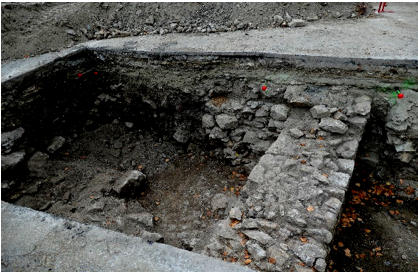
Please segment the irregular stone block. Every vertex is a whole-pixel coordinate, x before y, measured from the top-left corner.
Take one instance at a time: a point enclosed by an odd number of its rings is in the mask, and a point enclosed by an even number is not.
[[[335,214],[338,214],[341,208],[342,204],[342,203],[339,199],[333,198],[331,198],[325,202],[324,205],[327,209]]]
[[[355,163],[355,161],[353,160],[342,159],[338,159],[337,162],[338,165],[341,171],[350,175],[351,175],[354,169]]]
[[[226,114],[221,114],[216,116],[216,122],[221,129],[230,129],[237,128],[238,126],[238,121],[235,116],[231,116]]]
[[[22,127],[20,127],[12,131],[3,133],[1,135],[1,146],[5,149],[9,149],[13,147],[15,142],[20,139],[25,131]]]
[[[408,163],[413,159],[414,155],[415,154],[409,153],[402,153],[398,158],[401,162]]]
[[[358,116],[354,117],[348,118],[348,122],[353,125],[362,129],[366,126],[367,122],[367,119],[363,117],[359,117]]]
[[[313,237],[315,240],[328,244],[332,241],[333,236],[331,232],[325,229],[308,229],[307,231],[306,229],[306,233],[309,237]]]
[[[258,117],[267,117],[269,114],[269,107],[265,105],[264,104],[261,108],[256,111],[255,116]]]
[[[113,190],[117,193],[121,195],[129,194],[133,194],[141,186],[142,182],[142,181],[146,179],[146,176],[141,172],[136,170],[132,170],[127,172],[118,179],[115,183],[113,187]]]
[[[403,144],[399,145],[395,145],[396,152],[415,152],[416,150],[416,148],[415,148],[413,143],[410,141],[408,141]]]
[[[306,26],[306,22],[304,20],[300,19],[292,19],[292,20],[289,25],[291,27],[302,27]]]
[[[316,260],[315,265],[315,269],[319,272],[325,272],[326,270],[326,265],[327,267],[326,261],[322,258],[320,258]]]
[[[158,242],[162,243],[164,242],[164,238],[161,234],[157,233],[153,233],[143,230],[141,230],[139,234],[140,237],[148,241],[154,242]]]
[[[202,116],[202,127],[205,128],[211,128],[215,126],[215,121],[213,116],[209,114],[206,114]]]
[[[311,115],[312,113],[313,118],[319,119],[332,116],[328,108],[324,105],[316,105],[310,109]]]
[[[218,127],[214,127],[213,129],[208,131],[208,130],[205,132],[209,133],[209,138],[214,139],[222,139],[226,137],[227,137],[227,131],[224,131]]]
[[[336,151],[339,156],[346,159],[354,159],[356,153],[358,148],[359,142],[356,140],[353,140],[346,142],[342,145],[338,147]]]
[[[279,247],[275,245],[272,246],[271,246],[267,249],[266,253],[269,258],[274,258],[276,261],[276,266],[281,267],[283,266],[290,257],[286,252]]]
[[[286,90],[284,97],[288,102],[294,106],[301,107],[309,107],[313,106],[313,102],[310,99],[305,92],[306,86],[288,86]]]
[[[337,120],[343,121],[347,121],[348,120],[347,116],[342,113],[343,112],[338,111],[334,114],[333,118]]]
[[[323,247],[323,246],[311,239],[309,243],[305,244],[302,243],[298,241],[292,244],[291,244],[290,248],[305,264],[309,266],[313,266],[317,258],[326,258],[327,254],[326,250]]]
[[[65,138],[64,138],[60,136],[55,136],[57,137],[54,137],[51,144],[47,147],[47,151],[51,154],[53,154],[54,153],[64,145],[66,141]]]
[[[218,194],[217,194],[213,197],[211,203],[213,211],[214,210],[220,209],[224,209],[227,208],[228,204],[229,201],[227,196],[221,193],[220,193]]]
[[[245,134],[244,139],[243,137],[243,142],[246,143],[254,144],[258,142],[259,141],[257,133],[253,131],[247,131]]]
[[[148,227],[153,227],[153,215],[149,213],[145,212],[141,212],[143,213],[129,214],[127,217],[133,221],[140,223]]]
[[[1,159],[1,170],[3,171],[14,168],[14,167],[22,161],[23,161],[25,154],[25,152],[23,151],[18,151],[20,152],[15,152],[9,155],[3,156],[2,154]]]
[[[304,137],[304,133],[300,130],[296,128],[293,128],[289,130],[289,134],[293,137],[297,139],[302,137],[303,135]]]
[[[261,184],[264,180],[263,176],[264,176],[265,169],[260,165],[259,164],[254,167],[249,176],[248,179],[254,182],[259,183]]]
[[[257,243],[253,242],[248,244],[247,245],[247,249],[248,251],[254,259],[258,261],[262,259],[266,258],[266,251],[263,250]]]
[[[319,122],[319,127],[323,130],[335,133],[343,134],[348,130],[348,126],[344,123],[341,121],[333,119],[334,118],[322,118],[320,124]]]
[[[262,244],[267,244],[275,240],[269,235],[263,232],[259,231],[247,230],[249,231],[242,232],[251,239],[255,240],[261,243]]]
[[[44,167],[47,162],[47,161],[49,158],[50,157],[46,154],[38,151],[30,158],[27,164],[28,168],[28,169],[31,173],[31,175],[37,176],[41,176],[43,175]]]
[[[355,105],[354,104],[353,111],[357,114],[362,115],[364,116],[370,113],[371,109],[371,102],[369,101],[364,101],[360,102]]]
[[[229,215],[229,216],[232,220],[233,219],[241,220],[242,218],[242,212],[240,208],[238,207],[234,207],[230,210]]]
[[[344,189],[347,189],[349,183],[350,177],[348,174],[339,172],[331,172],[329,175],[329,179],[331,183]]]
[[[274,120],[279,121],[284,121],[287,119],[290,109],[285,105],[280,104],[278,105],[273,105],[270,110],[270,115]]]
[[[181,126],[177,128],[175,134],[174,133],[173,138],[178,142],[184,144],[187,142],[190,136],[190,134],[188,130],[185,127]]]

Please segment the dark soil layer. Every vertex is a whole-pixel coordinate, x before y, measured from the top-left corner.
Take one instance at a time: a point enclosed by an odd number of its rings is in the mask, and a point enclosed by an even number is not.
[[[359,153],[350,187],[347,192],[346,200],[343,206],[342,214],[331,249],[328,265],[328,271],[332,272],[367,271],[413,272],[417,271],[418,263],[418,208],[416,195],[413,189],[418,180],[403,179],[396,164],[389,167],[371,167],[369,162],[374,155],[365,150],[371,144],[366,139]]]

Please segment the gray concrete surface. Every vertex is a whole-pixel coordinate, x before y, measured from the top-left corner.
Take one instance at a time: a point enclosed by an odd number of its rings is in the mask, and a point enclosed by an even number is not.
[[[173,272],[177,271],[188,272],[218,271],[241,272],[250,272],[251,270],[239,265],[228,263],[212,258],[162,244],[155,243],[151,244],[137,237],[130,237],[121,233],[111,231],[94,226],[81,224],[70,220],[63,219],[41,212],[1,202],[1,210],[2,214],[1,227],[2,236],[1,243],[1,271],[100,271]]]

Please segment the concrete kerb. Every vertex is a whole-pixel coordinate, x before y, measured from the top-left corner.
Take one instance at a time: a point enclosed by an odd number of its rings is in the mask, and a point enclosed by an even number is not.
[[[95,226],[82,224],[45,213],[1,202],[2,220],[1,226],[2,232],[2,271],[19,271],[30,267],[30,271],[47,271],[51,269],[55,271],[129,271],[152,272],[191,272],[214,271],[248,272],[253,271],[245,267],[233,264],[163,244],[149,242],[137,237],[131,237],[124,234],[103,229]]]

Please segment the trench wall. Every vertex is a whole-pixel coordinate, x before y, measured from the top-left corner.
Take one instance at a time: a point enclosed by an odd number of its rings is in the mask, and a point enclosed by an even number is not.
[[[300,261],[319,271],[325,271],[329,247],[353,169],[356,152],[373,105],[377,105],[384,116],[388,113],[388,143],[395,144],[398,158],[409,167],[416,161],[416,99],[416,90],[408,90],[405,102],[409,105],[406,112],[402,106],[391,105],[381,93],[369,94],[382,80],[395,86],[409,73],[408,67],[386,67],[368,72],[353,68],[347,69],[307,68],[292,61],[258,56],[233,57],[164,55],[106,50],[85,50],[53,61],[46,66],[40,65],[34,69],[2,80],[2,132],[9,133],[2,136],[2,173],[7,178],[2,181],[2,189],[6,190],[13,186],[12,173],[20,169],[31,171],[24,166],[39,151],[46,154],[58,135],[69,145],[73,135],[115,119],[135,125],[138,129],[150,127],[184,145],[194,141],[213,149],[213,155],[227,160],[232,164],[245,166],[251,173],[241,197],[230,211],[229,218],[215,225],[209,238],[210,242],[202,253],[219,258],[240,258],[247,250],[252,256],[251,268],[267,271],[308,271],[307,267],[299,266]],[[397,68],[401,72],[388,76],[388,70]],[[398,111],[402,111],[404,117],[400,121]],[[268,90],[260,89],[265,84]]]

